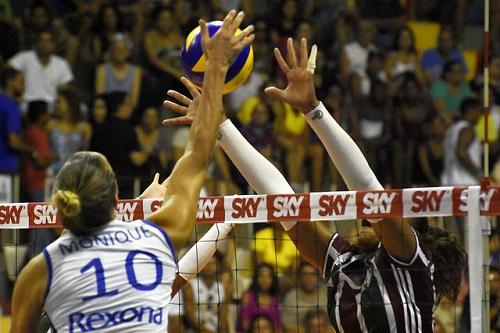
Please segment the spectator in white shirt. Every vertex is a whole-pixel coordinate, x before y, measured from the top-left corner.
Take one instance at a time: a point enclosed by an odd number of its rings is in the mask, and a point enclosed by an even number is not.
[[[297,287],[288,292],[281,303],[283,317],[282,318],[287,333],[299,332],[303,332],[304,327],[299,327],[305,323],[307,313],[311,311],[317,311],[326,308],[327,304],[327,294],[326,285],[319,284],[319,272],[310,264],[304,261],[299,265],[299,275]]]
[[[35,100],[43,100],[53,105],[57,96],[58,90],[62,90],[68,87],[74,78],[70,67],[67,61],[60,57],[54,54],[55,48],[54,38],[51,32],[47,31],[43,31],[38,34],[38,38],[34,50],[29,50],[20,52],[10,59],[8,62],[10,66],[24,74],[26,84],[23,98],[26,103]]]

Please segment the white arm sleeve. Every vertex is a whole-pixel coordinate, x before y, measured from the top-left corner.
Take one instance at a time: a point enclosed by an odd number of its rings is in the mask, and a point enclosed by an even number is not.
[[[259,193],[280,194],[295,193],[284,177],[274,165],[263,156],[243,137],[230,120],[227,120],[219,126],[219,144],[249,183],[251,187]],[[209,260],[215,253],[218,244],[227,237],[232,228],[232,225],[223,223],[216,223],[209,230],[179,261],[179,275],[187,281],[189,281],[193,278],[205,267]],[[296,222],[283,222],[282,224],[286,231],[294,226]]]
[[[320,105],[305,115],[306,120],[320,139],[327,151],[330,157],[346,184],[349,190],[383,190],[383,188],[374,174],[360,149],[352,139],[334,119],[321,102]]]
[[[240,172],[256,192],[268,194],[294,194],[293,190],[279,170],[268,160],[263,156],[247,141],[230,120],[225,120],[219,127],[219,144]],[[282,226],[288,231],[297,223],[295,222],[281,222]]]
[[[180,260],[178,264],[179,271],[178,274],[188,282],[198,274],[207,264],[210,259],[215,254],[218,244],[221,244],[225,240],[232,229],[232,224],[222,223],[217,223],[212,226],[202,238],[192,247],[188,251]]]

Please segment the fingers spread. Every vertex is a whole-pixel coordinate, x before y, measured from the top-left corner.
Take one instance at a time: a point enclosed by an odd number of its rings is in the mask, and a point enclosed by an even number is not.
[[[302,68],[306,68],[307,66],[308,57],[307,50],[307,40],[306,38],[302,38],[300,41],[300,67]]]
[[[185,87],[186,87],[193,98],[199,97],[200,93],[198,89],[190,80],[185,77],[181,77],[181,81]],[[190,99],[188,104],[192,101]]]
[[[317,45],[315,44],[314,44],[311,49],[311,51],[308,62],[307,66],[307,70],[311,73],[314,74],[314,73],[316,66],[317,49]]]
[[[221,26],[226,26],[231,24],[233,22],[234,18],[236,15],[236,10],[233,9],[232,11],[231,9],[225,17],[223,21],[223,25]]]
[[[215,35],[219,35],[224,38],[230,38],[234,35],[235,29],[233,29],[233,22],[237,14],[238,13],[234,10],[230,10],[224,19],[221,27],[215,34]]]
[[[249,44],[254,40],[255,36],[253,33],[252,35],[245,37],[242,41],[235,45],[234,49],[236,50],[240,50],[242,49]]]
[[[184,116],[180,117],[168,119],[166,119],[162,121],[162,125],[166,127],[170,126],[183,125],[188,125],[192,123],[192,119],[188,117]]]
[[[279,100],[284,101],[284,97],[283,99],[284,94],[284,90],[279,89],[275,87],[268,87],[264,90],[267,95],[273,98],[275,98]]]
[[[297,67],[298,63],[297,62],[297,58],[294,45],[293,44],[293,40],[292,38],[288,38],[287,43],[288,63],[289,64],[291,68],[293,68]]]
[[[167,95],[175,99],[180,103],[185,106],[189,106],[189,105],[192,101],[191,99],[184,95],[174,90],[169,90],[168,92],[167,90]]]
[[[233,37],[234,42],[239,42],[245,38],[246,37],[253,33],[254,29],[254,27],[255,26],[251,25],[247,27],[238,34]]]
[[[205,41],[205,42],[209,40],[210,39],[208,29],[207,24],[204,20],[200,19],[199,22],[199,24],[201,32],[201,36],[202,42]]]
[[[163,106],[175,112],[183,114],[186,114],[188,110],[187,107],[183,106],[168,100],[166,100],[163,102]]]
[[[245,16],[245,14],[243,11],[239,11],[232,23],[231,24],[231,29],[233,32],[234,33],[238,28],[242,22]]]
[[[282,72],[286,74],[289,70],[290,72],[290,68],[286,62],[281,54],[281,53],[278,48],[275,48],[274,51],[275,57]]]

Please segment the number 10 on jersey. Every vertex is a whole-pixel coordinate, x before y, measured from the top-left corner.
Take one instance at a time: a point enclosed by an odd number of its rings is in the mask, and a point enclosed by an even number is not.
[[[157,256],[150,252],[139,250],[129,251],[126,258],[124,266],[129,284],[134,288],[141,291],[147,291],[155,289],[159,285],[162,280],[163,274],[163,266]],[[80,271],[82,274],[94,268],[95,270],[97,289],[97,294],[93,295],[83,296],[82,301],[86,302],[97,298],[113,296],[119,294],[119,289],[106,290],[105,271],[100,258],[94,258],[85,265]],[[148,284],[139,282],[137,279],[136,273],[134,267],[134,260],[137,255],[141,255],[149,257],[154,264],[156,273],[154,281]]]

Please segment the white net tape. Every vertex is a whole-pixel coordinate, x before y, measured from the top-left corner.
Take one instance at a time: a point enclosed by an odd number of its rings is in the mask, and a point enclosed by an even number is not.
[[[291,221],[320,221],[408,217],[455,216],[466,216],[468,211],[469,187],[435,187],[433,188],[414,188],[395,190],[369,191],[319,192],[297,194],[257,195],[238,195],[200,198],[198,205],[197,223],[207,224],[216,223],[257,223]],[[0,204],[0,228],[11,228],[16,229],[62,227],[57,210],[49,203],[16,203],[12,204]],[[125,222],[146,217],[161,206],[162,199],[145,199],[143,200],[119,200],[117,207],[117,217]],[[500,187],[493,186],[480,190],[480,215],[500,215]]]

